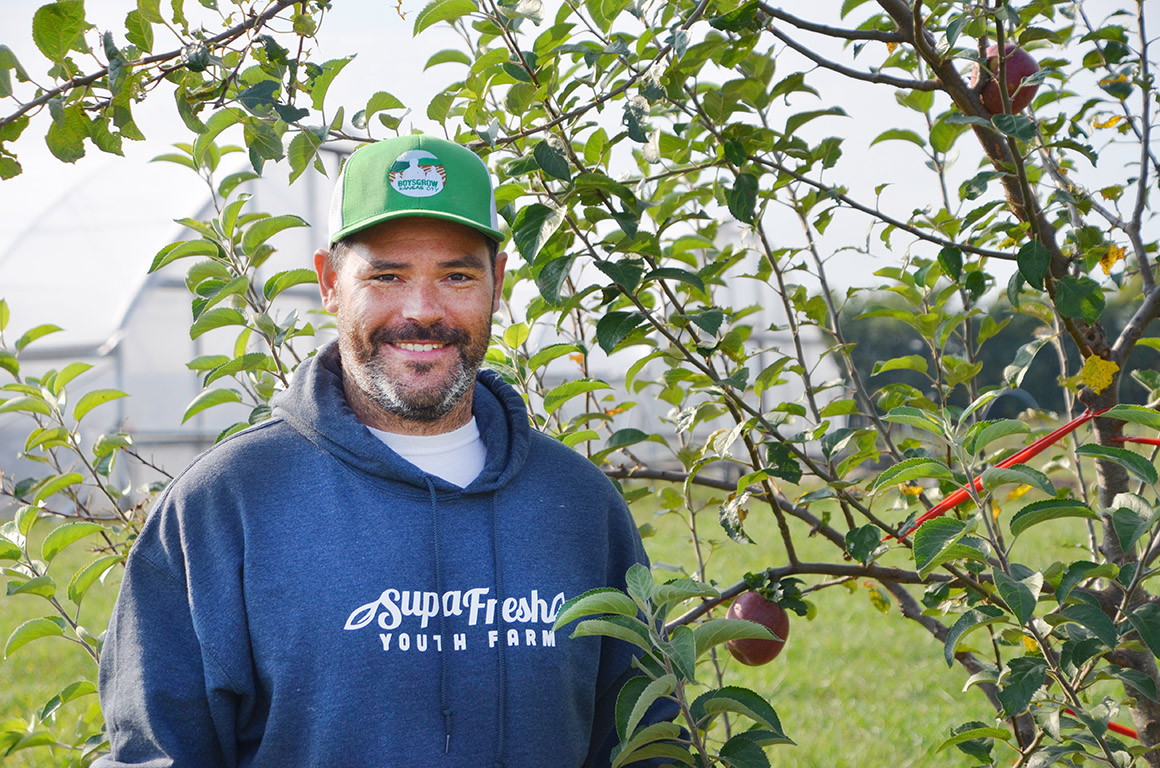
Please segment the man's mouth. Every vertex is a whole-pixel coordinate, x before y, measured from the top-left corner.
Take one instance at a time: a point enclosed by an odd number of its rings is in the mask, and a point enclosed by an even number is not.
[[[392,343],[393,345],[406,351],[419,352],[426,352],[438,350],[448,345],[440,342],[426,342],[422,343],[412,342],[404,342],[400,341]]]

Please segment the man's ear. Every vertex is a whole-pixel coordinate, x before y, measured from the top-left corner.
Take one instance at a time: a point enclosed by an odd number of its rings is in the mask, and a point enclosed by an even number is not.
[[[497,255],[494,268],[495,284],[493,299],[493,313],[498,311],[501,303],[507,258],[506,252],[502,252]]]
[[[314,264],[319,286],[322,305],[328,311],[335,314],[338,310],[337,286],[338,274],[335,270],[328,250],[320,248],[314,254]]]

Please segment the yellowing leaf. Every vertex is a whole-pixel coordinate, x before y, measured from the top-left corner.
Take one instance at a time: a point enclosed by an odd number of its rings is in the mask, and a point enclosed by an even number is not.
[[[910,497],[917,497],[923,492],[923,488],[920,486],[907,483],[900,483],[898,486],[898,490],[904,495]]]
[[[1105,120],[1096,120],[1094,124],[1096,128],[1101,129],[1116,126],[1124,117],[1120,115],[1112,115]]]
[[[1093,355],[1086,360],[1080,374],[1082,382],[1098,394],[1111,385],[1115,373],[1119,371],[1119,367],[1115,362],[1104,360],[1097,356]]]
[[[1018,486],[1009,492],[1006,497],[1006,501],[1011,501],[1019,499],[1032,489],[1032,486],[1027,484],[1023,484]]]
[[[1033,637],[1027,635],[1023,635],[1023,645],[1028,653],[1038,653],[1039,649],[1037,643]]]
[[[887,44],[888,51],[891,55],[895,51],[898,46],[898,43],[893,41],[888,41]]]
[[[1112,267],[1119,261],[1125,258],[1125,250],[1114,243],[1109,246],[1108,252],[1100,259],[1100,264],[1105,274],[1110,275]]]

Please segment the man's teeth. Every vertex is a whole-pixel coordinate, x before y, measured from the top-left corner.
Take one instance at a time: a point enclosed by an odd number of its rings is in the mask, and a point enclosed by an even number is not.
[[[441,348],[446,345],[439,343],[414,343],[400,342],[396,345],[402,349],[409,351],[423,352],[436,350]]]

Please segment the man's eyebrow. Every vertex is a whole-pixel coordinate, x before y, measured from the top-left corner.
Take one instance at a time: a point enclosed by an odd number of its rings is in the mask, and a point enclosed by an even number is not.
[[[484,257],[472,254],[465,255],[448,259],[438,262],[438,266],[442,268],[458,269],[484,269],[487,263]],[[372,270],[399,271],[413,268],[415,264],[393,261],[387,258],[366,259],[367,266]]]

